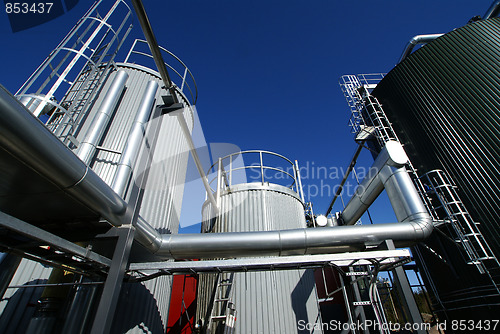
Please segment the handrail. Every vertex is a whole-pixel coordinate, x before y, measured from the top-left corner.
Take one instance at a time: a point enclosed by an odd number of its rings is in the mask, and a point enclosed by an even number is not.
[[[207,176],[211,171],[217,173],[218,173],[218,168],[219,160],[224,166],[224,161],[229,160],[229,167],[224,174],[229,175],[228,186],[229,189],[233,185],[232,180],[233,172],[250,169],[258,169],[262,172],[260,176],[262,184],[269,182],[269,178],[266,178],[264,170],[273,170],[283,174],[290,178],[292,182],[285,186],[291,189],[296,188],[295,191],[299,193],[297,178],[298,178],[295,164],[289,159],[284,156],[274,152],[262,150],[247,150],[245,151],[236,152],[225,156],[221,158],[208,169]],[[253,154],[251,153],[259,154],[259,164],[246,165],[235,167],[233,167],[234,158],[233,157],[245,154]],[[263,161],[263,156],[264,154],[278,157],[289,163],[293,171],[293,175],[284,168],[280,168],[280,166],[273,166],[265,165]],[[216,180],[218,176],[213,177],[209,183],[210,185]]]
[[[196,82],[192,73],[184,62],[178,57],[170,51],[160,46],[159,45],[159,49],[167,54],[176,60],[184,69],[184,76],[172,66],[165,61],[165,65],[173,71],[181,80],[180,90],[182,93],[185,85],[188,89],[191,96],[191,104],[194,105],[196,104],[198,94],[198,90]],[[142,56],[153,59],[155,58],[151,54],[137,50],[136,47],[138,43],[143,43],[148,45],[146,40],[136,39],[133,44],[128,53],[123,63],[129,63],[130,56],[134,54]],[[185,73],[189,74],[194,88],[191,87],[186,79]]]

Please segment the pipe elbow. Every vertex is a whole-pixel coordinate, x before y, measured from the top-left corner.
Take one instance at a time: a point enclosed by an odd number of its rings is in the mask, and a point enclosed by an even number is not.
[[[427,214],[420,216],[409,222],[412,226],[415,232],[414,237],[415,235],[415,241],[422,241],[428,238],[432,234],[434,227],[433,223],[433,219]]]

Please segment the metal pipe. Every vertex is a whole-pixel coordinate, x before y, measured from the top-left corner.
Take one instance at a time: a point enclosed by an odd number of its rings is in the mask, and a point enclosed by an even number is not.
[[[394,239],[399,247],[406,247],[424,239],[429,236],[432,229],[432,221],[426,217],[419,217],[406,223],[399,223],[353,226],[344,226],[331,228],[313,229],[299,229],[276,231],[193,234],[163,235],[161,246],[156,254],[160,257],[174,259],[203,258],[232,257],[301,255],[310,254],[335,253],[364,250],[368,246],[376,246],[387,239]]]
[[[124,201],[98,176],[87,166],[65,145],[38,120],[33,114],[2,86],[0,85],[0,138],[0,147],[27,166],[90,209],[100,214],[113,225],[119,225],[131,221],[132,211]]]
[[[408,57],[411,53],[414,47],[419,44],[425,44],[432,41],[445,34],[428,34],[426,35],[417,35],[415,36],[409,41],[398,62],[398,64]]]
[[[375,246],[388,239],[392,239],[398,247],[407,246],[427,238],[432,232],[433,226],[432,221],[408,175],[402,166],[408,160],[401,146],[398,142],[388,142],[374,164],[376,173],[367,177],[371,181],[365,192],[361,192],[348,207],[358,206],[358,210],[363,211],[367,202],[360,199],[376,197],[381,183],[386,188],[397,216],[401,223],[354,226],[345,226],[317,229],[300,229],[276,231],[171,235],[162,235],[142,219],[138,219],[136,226],[138,234],[137,240],[152,252],[164,258],[216,258],[220,257],[286,255],[332,253],[363,249],[367,246]],[[99,213],[112,224],[118,225],[130,223],[133,211],[119,196],[61,142],[31,113],[0,84],[0,147],[77,200]]]
[[[133,124],[127,139],[126,145],[122,153],[111,188],[119,195],[123,197],[125,196],[126,189],[133,171],[133,164],[135,163],[146,129],[146,124],[150,119],[158,87],[158,83],[155,81],[150,81],[147,85]]]
[[[486,20],[490,18],[498,16],[498,15],[500,12],[500,0],[495,0],[497,1],[493,1],[493,2],[483,17],[483,20]]]
[[[128,78],[128,74],[125,71],[121,70],[117,72],[111,85],[106,94],[89,130],[80,145],[77,155],[86,165],[90,164],[95,153],[97,145],[99,144],[109,124],[112,115],[120,98]]]
[[[367,175],[360,185],[356,189],[354,194],[342,212],[341,217],[343,225],[354,225],[367,209],[384,189],[384,184],[379,176],[382,169],[387,166],[401,168],[407,163],[408,159],[400,143],[393,141],[389,141],[378,156],[373,165],[369,170]]]
[[[332,199],[325,215],[327,218],[330,213],[336,200],[341,193],[342,193],[343,187],[349,175],[353,169],[362,150],[364,141],[360,144],[359,144],[353,157],[346,171],[333,199]]]
[[[184,116],[183,109],[176,111],[178,120],[189,147],[190,152],[206,191],[207,196],[213,207],[216,215],[216,217],[219,213],[219,209],[215,198],[210,187],[207,177],[203,169],[203,167],[198,155],[195,145],[191,136],[191,134]]]
[[[361,250],[368,246],[377,246],[385,240],[392,239],[400,247],[407,246],[425,239],[432,233],[433,227],[432,219],[427,212],[404,166],[408,159],[400,143],[391,140],[386,145],[376,160],[367,177],[357,189],[356,194],[351,200],[342,214],[349,224],[353,224],[385,187],[399,223],[355,226],[345,226],[317,229],[300,229],[258,232],[218,233],[201,234],[161,235],[161,241],[156,240],[154,245],[158,245],[157,255],[166,258],[182,259],[187,258],[207,258],[249,256],[274,256],[331,253]]]
[[[169,91],[175,104],[179,102],[176,94],[174,85],[173,85],[169,75],[158,44],[152,29],[150,22],[148,18],[144,7],[141,0],[131,0],[138,19],[150,49],[157,68],[159,72],[166,89]]]
[[[179,102],[174,85],[171,80],[156,39],[146,12],[141,0],[131,0],[142,29],[148,43],[152,55],[165,87],[169,92],[173,99],[174,104]],[[218,214],[218,210],[215,199],[212,193],[206,176],[199,158],[184,116],[183,113],[179,113],[178,119],[190,149],[190,151],[207,193],[208,198]]]

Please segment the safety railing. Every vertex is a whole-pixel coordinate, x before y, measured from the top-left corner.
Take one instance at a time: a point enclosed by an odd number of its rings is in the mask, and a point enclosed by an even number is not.
[[[216,174],[209,182],[214,193],[219,189],[230,189],[234,184],[247,183],[276,184],[284,186],[294,191],[303,199],[303,193],[299,170],[297,161],[293,162],[287,158],[279,154],[272,152],[260,150],[248,150],[231,154],[221,158],[209,168],[207,175]],[[215,190],[213,184],[217,179],[217,186]]]
[[[165,64],[172,74],[173,72],[180,82],[180,87],[178,84],[179,82],[173,78],[172,80],[176,85],[177,90],[184,95],[190,97],[188,99],[191,105],[195,105],[197,100],[198,92],[196,82],[192,73],[182,60],[166,49],[160,46],[160,50],[163,51]],[[149,52],[147,41],[140,39],[136,39],[130,49],[125,59],[124,63],[132,63],[130,59],[132,55],[137,55],[145,57],[153,61],[153,57]],[[188,94],[184,93],[185,88],[190,93]],[[137,64],[142,65],[140,61]],[[148,63],[147,67],[151,67]]]

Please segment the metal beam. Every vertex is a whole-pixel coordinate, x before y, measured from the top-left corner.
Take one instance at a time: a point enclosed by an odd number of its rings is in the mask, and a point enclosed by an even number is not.
[[[88,260],[97,263],[102,266],[107,267],[111,267],[111,260],[88,249],[77,245],[74,243],[27,223],[0,211],[0,226],[42,243],[42,246],[51,246],[58,250],[72,255],[84,260]]]
[[[110,332],[111,327],[127,265],[134,237],[135,228],[129,225],[118,229],[118,238],[109,272],[105,282],[104,287],[91,331],[91,334],[105,334]]]
[[[293,256],[244,258],[224,260],[190,261],[166,262],[131,263],[129,267],[129,271],[142,271],[161,270],[171,274],[230,271],[248,271],[279,270],[294,269],[308,267],[322,267],[326,265],[333,265],[341,267],[355,265],[372,265],[376,263],[383,265],[393,264],[403,258],[410,258],[410,253],[408,249],[400,249],[402,250],[378,251],[358,252],[339,254]]]
[[[413,291],[410,286],[409,282],[404,269],[400,266],[393,269],[394,279],[395,286],[399,294],[402,299],[401,303],[404,309],[406,314],[410,317],[409,322],[416,324],[423,324],[422,318],[414,297]],[[392,240],[386,240],[387,249],[394,250],[395,248],[394,244]],[[414,333],[422,334],[426,334],[428,332],[424,329],[417,328]]]

